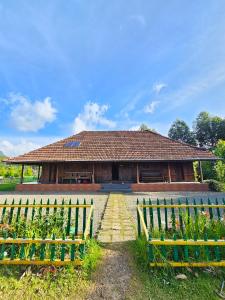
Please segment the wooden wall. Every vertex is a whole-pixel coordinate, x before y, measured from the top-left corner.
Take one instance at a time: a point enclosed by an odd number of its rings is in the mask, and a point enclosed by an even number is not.
[[[184,181],[193,183],[194,179],[193,162],[170,162],[169,165],[170,165],[171,181],[174,182],[180,182]],[[63,176],[65,178],[67,174],[66,172],[82,172],[84,171],[89,172],[93,172],[93,163],[76,163],[73,162],[69,163],[58,163],[58,179],[61,184]],[[112,182],[112,163],[108,162],[104,163],[94,163],[94,177],[95,183]],[[119,181],[127,182],[131,182],[135,183],[137,179],[137,163],[119,162]],[[168,162],[153,162],[151,163],[139,163],[139,175],[143,170],[158,171],[163,175],[165,181],[168,181]],[[56,183],[56,164],[51,164],[44,163],[42,169],[42,173],[40,179],[41,183]]]

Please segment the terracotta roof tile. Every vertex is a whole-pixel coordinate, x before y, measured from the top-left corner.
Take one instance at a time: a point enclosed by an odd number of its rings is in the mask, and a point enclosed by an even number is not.
[[[173,160],[213,160],[217,158],[210,152],[204,149],[199,148],[183,143],[175,141],[156,133],[149,131],[84,131],[78,134],[41,148],[8,160],[7,162],[16,163],[32,163],[58,161],[107,161],[111,160],[134,161],[143,160],[141,161],[160,160],[164,160],[168,161]],[[66,142],[77,141],[81,142],[78,147],[70,148],[64,146]]]

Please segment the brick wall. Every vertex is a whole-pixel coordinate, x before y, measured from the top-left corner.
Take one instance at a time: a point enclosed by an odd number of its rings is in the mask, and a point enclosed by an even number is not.
[[[152,192],[171,191],[208,191],[208,184],[202,183],[142,183],[138,184],[132,184],[131,187],[132,191],[135,192]]]
[[[98,191],[101,189],[101,185],[99,184],[18,184],[16,187],[16,191],[23,191],[31,192],[35,191],[40,192],[60,192],[79,191]]]

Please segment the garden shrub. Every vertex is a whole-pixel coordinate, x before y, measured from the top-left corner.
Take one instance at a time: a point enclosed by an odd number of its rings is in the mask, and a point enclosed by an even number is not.
[[[203,182],[208,183],[209,189],[212,191],[219,192],[223,191],[223,186],[219,181],[212,179],[208,179],[210,180],[206,180]]]

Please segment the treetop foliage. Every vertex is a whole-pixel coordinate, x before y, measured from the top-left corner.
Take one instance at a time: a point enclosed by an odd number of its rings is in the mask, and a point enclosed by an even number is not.
[[[193,130],[191,130],[187,124],[182,120],[177,119],[171,126],[169,131],[168,136],[173,139],[191,144],[196,145],[210,149],[214,149],[217,143],[220,139],[225,140],[225,119],[217,116],[212,116],[207,112],[201,112],[196,118],[193,123]]]

